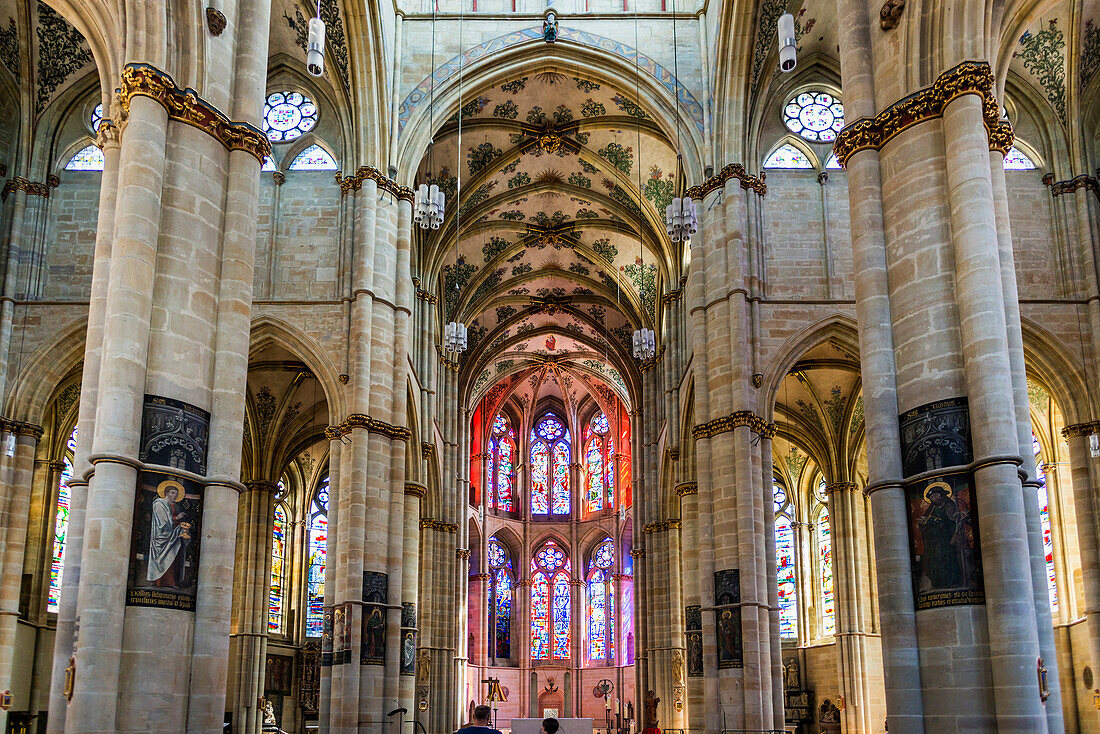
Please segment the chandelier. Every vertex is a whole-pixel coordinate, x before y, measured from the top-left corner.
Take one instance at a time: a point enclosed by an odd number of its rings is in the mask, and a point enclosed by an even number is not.
[[[697,232],[698,224],[695,202],[691,197],[686,196],[682,198],[674,198],[666,208],[666,226],[667,232],[673,242],[679,242],[688,240]]]
[[[468,347],[467,335],[467,328],[463,323],[451,321],[445,326],[444,339],[444,350],[462,354]]]
[[[429,185],[421,184],[418,188],[415,200],[414,213],[414,221],[423,229],[439,229],[443,221],[445,210],[445,195],[436,184]]]
[[[654,331],[647,328],[643,328],[633,332],[633,355],[636,359],[643,360],[651,359],[656,355],[655,344],[655,335]]]

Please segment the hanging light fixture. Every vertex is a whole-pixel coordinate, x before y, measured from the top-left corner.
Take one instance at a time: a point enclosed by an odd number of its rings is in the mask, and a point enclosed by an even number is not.
[[[463,323],[451,321],[445,326],[444,343],[444,350],[459,353],[466,351],[468,345],[467,338],[467,328]]]
[[[655,335],[654,331],[644,327],[640,329],[633,332],[633,354],[636,359],[643,360],[652,359],[655,355]]]
[[[1092,458],[1100,457],[1100,434],[1094,433],[1089,435],[1089,440],[1090,454]]]
[[[780,71],[785,72],[790,72],[794,70],[797,62],[797,54],[796,35],[793,15],[786,13],[779,17],[777,24],[777,32],[780,49],[779,55]]]
[[[445,215],[445,194],[437,184],[422,184],[418,187],[414,200],[414,222],[422,229],[439,230]],[[436,4],[433,0],[432,21],[432,67],[429,112],[429,129],[434,136],[434,120],[435,38]],[[434,162],[434,138],[428,144],[428,176],[430,177]]]
[[[698,230],[698,221],[694,200],[689,196],[673,198],[672,202],[666,206],[665,219],[667,233],[672,241],[676,243],[689,240]],[[673,0],[672,10],[674,64],[674,75],[678,80],[677,12],[675,0]],[[677,113],[676,120],[676,140],[677,162],[675,178],[679,180],[679,175],[682,168],[682,158],[680,150],[680,117]]]
[[[326,30],[325,25],[320,16],[320,0],[318,0],[316,17],[311,18],[308,23],[308,36],[306,65],[308,73],[314,76],[322,76],[324,69],[324,51]]]

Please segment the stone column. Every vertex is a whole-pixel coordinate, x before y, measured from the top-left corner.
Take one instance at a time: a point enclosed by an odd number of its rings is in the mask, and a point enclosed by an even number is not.
[[[78,411],[78,436],[74,459],[74,475],[70,485],[70,511],[65,563],[56,625],[47,722],[47,734],[61,734],[64,730],[68,703],[64,694],[66,669],[74,650],[77,606],[88,486],[93,467],[88,459],[95,428],[98,384],[101,365],[107,289],[110,273],[119,164],[119,130],[117,121],[105,117],[100,124],[96,139],[104,154],[104,168],[102,172],[87,332]]]
[[[1062,432],[1069,445],[1071,478],[1077,526],[1077,538],[1081,562],[1082,584],[1084,594],[1083,607],[1088,639],[1087,658],[1083,663],[1090,665],[1095,671],[1100,663],[1100,543],[1097,536],[1097,517],[1096,498],[1098,493],[1097,468],[1098,460],[1090,456],[1088,435],[1100,432],[1100,423],[1092,422],[1067,426]]]
[[[234,576],[231,652],[232,705],[234,730],[247,734],[259,734],[262,723],[259,699],[263,696],[268,632],[268,609],[272,539],[274,515],[274,499],[278,488],[275,483],[263,480],[252,480],[245,483],[246,490],[240,495],[238,504],[236,558]]]
[[[851,482],[839,482],[826,486],[832,530],[832,546],[836,608],[836,634],[838,677],[846,708],[842,711],[844,730],[853,734],[869,734],[880,731],[886,712],[877,693],[882,687],[881,647],[877,636],[873,632],[873,610],[871,606],[871,586],[873,582],[867,533],[868,503],[859,486]]]
[[[415,680],[416,672],[415,658],[418,639],[418,609],[420,526],[421,508],[427,489],[422,485],[407,481],[405,485],[404,532],[404,545],[402,583],[401,670],[400,693],[400,705],[408,710],[404,720],[411,721],[415,718],[416,702]],[[412,654],[413,666],[406,665],[406,636],[410,631],[413,636]],[[419,457],[419,447],[409,447],[409,450],[416,450]]]
[[[3,490],[0,494],[0,542],[0,690],[9,690],[14,687],[14,656],[16,644],[16,630],[19,617],[19,599],[26,542],[34,458],[38,440],[42,435],[42,429],[35,425],[13,421],[3,421],[0,431],[0,486]],[[0,711],[0,725],[7,727],[7,711]]]

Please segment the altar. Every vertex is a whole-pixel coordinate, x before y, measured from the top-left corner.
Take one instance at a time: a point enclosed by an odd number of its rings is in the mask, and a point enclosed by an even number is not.
[[[559,734],[593,734],[594,728],[593,718],[557,718],[560,725]],[[515,718],[511,720],[511,734],[540,734],[543,719]]]

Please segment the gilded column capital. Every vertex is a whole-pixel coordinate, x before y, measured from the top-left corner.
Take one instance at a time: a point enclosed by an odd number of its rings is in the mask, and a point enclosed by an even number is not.
[[[720,417],[702,424],[695,425],[692,429],[693,438],[710,438],[716,435],[731,431],[738,427],[746,426],[763,437],[770,438],[775,435],[776,425],[768,422],[751,411],[738,411],[729,415]]]
[[[1100,195],[1100,188],[1097,179],[1086,174],[1083,174],[1067,180],[1055,182],[1052,175],[1049,184],[1052,196],[1061,196],[1067,194],[1072,194],[1081,188],[1085,188],[1099,195]]]
[[[268,492],[273,494],[277,493],[279,488],[277,483],[264,480],[248,480],[243,483],[247,491]]]
[[[1089,422],[1069,425],[1062,429],[1062,435],[1066,438],[1087,436],[1096,433],[1100,433],[1100,420]]]
[[[128,117],[130,103],[134,96],[144,96],[154,100],[164,107],[170,119],[185,123],[202,130],[216,139],[228,150],[240,150],[250,153],[261,163],[271,152],[270,142],[260,129],[249,123],[231,120],[213,105],[200,97],[197,91],[191,88],[180,89],[168,73],[144,63],[131,63],[124,66],[117,98],[122,109]]]
[[[845,491],[858,492],[859,488],[857,484],[853,482],[838,482],[825,485],[824,490],[827,496],[834,492]]]
[[[698,495],[698,486],[697,482],[692,481],[690,482],[686,482],[680,483],[675,486],[675,491],[678,496],[682,497],[690,495]]]
[[[747,190],[751,189],[759,195],[766,195],[767,191],[764,174],[757,176],[748,173],[742,164],[736,163],[725,166],[716,174],[699,185],[687,189],[686,196],[695,199],[701,200],[711,193],[720,189],[731,179],[738,179],[742,188]]]
[[[275,185],[280,186],[285,183],[285,174],[279,171],[272,172],[272,178]]]
[[[340,438],[356,428],[361,428],[371,433],[383,435],[394,440],[408,440],[411,436],[411,432],[407,427],[396,426],[363,414],[350,414],[344,421],[337,426],[330,426],[325,430],[325,434],[330,440]]]
[[[404,494],[407,496],[411,496],[422,500],[426,495],[426,486],[418,482],[406,481],[404,484]]]
[[[363,165],[354,174],[343,178],[339,181],[342,192],[360,189],[364,181],[369,180],[375,181],[379,189],[388,192],[397,198],[412,202],[414,198],[414,192],[412,188],[401,185],[383,174],[375,167]]]
[[[464,560],[468,560],[470,558],[471,554],[470,550],[465,548],[456,548],[456,558]]]
[[[96,135],[96,145],[101,149],[106,149],[110,147],[118,147],[119,143],[119,127],[115,122],[107,118],[100,120]]]
[[[643,533],[646,534],[657,532],[664,532],[675,529],[679,529],[683,526],[679,518],[649,523],[643,526]]]
[[[960,96],[972,94],[981,97],[985,126],[990,138],[990,147],[1003,152],[1011,148],[1014,138],[1010,124],[1001,117],[999,104],[994,94],[995,82],[990,65],[983,61],[964,61],[941,74],[932,85],[900,99],[872,118],[861,118],[848,124],[837,137],[833,150],[840,164],[846,168],[849,158],[858,151],[870,149],[879,150],[891,139],[902,132],[923,122],[941,117],[948,104]]]
[[[451,523],[429,518],[420,519],[420,528],[433,530],[441,532],[453,533],[457,533],[458,527],[457,523]]]
[[[51,470],[60,472],[65,470],[67,464],[63,461],[48,461],[48,466]]]
[[[23,191],[28,195],[32,195],[41,196],[45,198],[49,197],[50,187],[44,183],[31,181],[23,177],[17,176],[12,176],[5,184],[0,194],[0,200],[6,199],[9,194],[14,191]]]
[[[0,430],[17,435],[29,436],[33,437],[36,441],[40,439],[44,433],[44,429],[39,425],[27,422],[5,419],[0,418]]]

